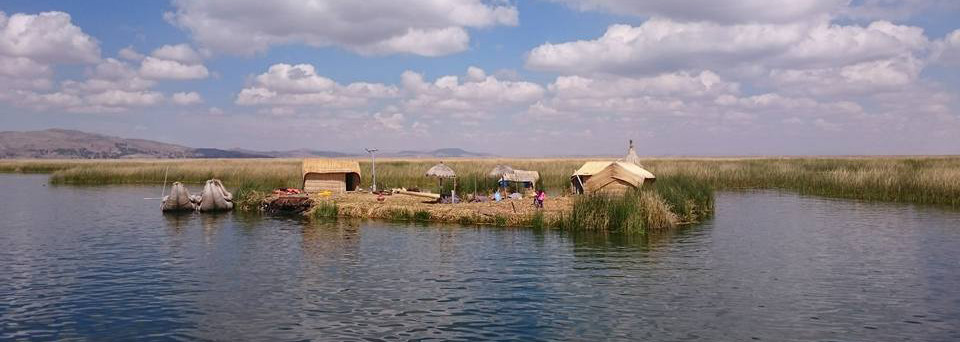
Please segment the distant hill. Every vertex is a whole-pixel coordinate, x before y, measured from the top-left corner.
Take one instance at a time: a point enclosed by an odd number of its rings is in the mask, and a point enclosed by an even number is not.
[[[0,132],[0,158],[53,159],[110,159],[135,158],[268,158],[268,155],[207,148],[197,149],[178,145],[141,139],[130,139],[96,134],[73,130],[57,129],[49,129],[41,131],[17,132]]]
[[[133,158],[299,158],[322,157],[329,158],[365,156],[365,154],[353,154],[329,151],[303,149],[287,151],[259,151],[238,149],[194,148],[179,145],[140,139],[130,139],[65,129],[49,129],[41,131],[15,132],[14,131],[0,132],[0,159],[22,158],[27,159],[110,159]],[[431,151],[403,151],[396,153],[384,153],[377,156],[428,158],[476,157],[490,156],[488,154],[469,152],[458,148],[444,148]]]
[[[0,158],[53,158],[86,159],[139,158],[185,158],[194,156],[194,150],[183,146],[138,139],[127,139],[83,132],[79,131],[58,129],[50,129],[42,131],[20,132],[0,132]]]

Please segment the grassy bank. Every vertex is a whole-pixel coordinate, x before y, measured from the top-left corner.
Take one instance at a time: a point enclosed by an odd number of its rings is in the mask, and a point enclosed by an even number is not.
[[[712,210],[712,189],[782,189],[811,195],[868,200],[941,205],[960,207],[960,157],[930,157],[888,158],[685,159],[648,159],[644,166],[658,176],[658,181],[640,191],[628,194],[622,198],[580,197],[572,204],[570,214],[560,219],[531,216],[523,218],[523,225],[564,227],[573,230],[634,231],[699,221]],[[239,209],[254,209],[268,191],[277,187],[298,187],[300,183],[300,161],[296,159],[206,159],[202,160],[80,160],[0,160],[0,172],[51,173],[52,184],[160,184],[164,180],[198,184],[210,178],[219,178],[236,193]],[[496,182],[486,174],[497,164],[507,164],[517,168],[540,171],[542,186],[554,197],[569,192],[569,175],[584,162],[580,159],[459,159],[446,161],[459,175],[458,188],[459,193],[486,193],[494,189]],[[377,164],[377,178],[380,188],[415,187],[432,191],[438,191],[435,179],[424,177],[423,173],[439,160],[380,160]],[[363,176],[362,184],[367,187],[371,182],[370,163],[364,158],[360,163]],[[397,217],[417,217],[417,212],[398,213]],[[448,182],[445,191],[452,185]]]
[[[699,222],[712,215],[714,207],[713,187],[706,182],[685,176],[670,176],[620,196],[591,195],[578,197],[567,215],[552,225],[571,231],[591,231],[609,233],[639,233],[667,229],[682,224]]]

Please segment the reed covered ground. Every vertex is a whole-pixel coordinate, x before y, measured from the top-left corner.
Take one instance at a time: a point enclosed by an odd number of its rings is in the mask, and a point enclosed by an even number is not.
[[[561,221],[544,223],[573,229],[636,230],[628,222],[638,222],[637,217],[648,223],[670,217],[653,215],[659,211],[627,212],[617,208],[643,207],[648,209],[666,206],[678,222],[696,221],[707,215],[712,207],[712,191],[739,189],[781,189],[812,195],[854,199],[940,205],[960,207],[960,157],[852,157],[848,158],[776,158],[646,159],[643,166],[657,175],[658,180],[652,187],[618,198],[580,197],[573,204],[573,211]],[[219,178],[241,198],[278,187],[300,187],[300,159],[201,159],[188,160],[0,160],[0,172],[52,173],[51,183],[87,185],[106,184],[160,184],[165,180],[199,184],[210,178]],[[552,197],[569,193],[569,175],[583,163],[585,159],[456,159],[445,162],[458,173],[458,193],[486,193],[494,189],[497,182],[486,174],[497,164],[508,164],[516,169],[537,170],[541,175],[541,184]],[[377,160],[377,179],[379,188],[416,187],[431,191],[440,191],[436,179],[424,177],[424,172],[439,160]],[[371,183],[370,162],[364,158],[360,162],[364,187]],[[448,192],[453,183],[447,182],[442,190]]]

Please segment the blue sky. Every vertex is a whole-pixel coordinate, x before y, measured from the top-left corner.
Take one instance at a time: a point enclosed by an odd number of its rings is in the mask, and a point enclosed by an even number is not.
[[[107,1],[7,1],[0,6],[0,111],[0,130],[29,130],[59,127],[205,147],[267,149],[304,148],[356,152],[367,145],[389,150],[459,147],[510,156],[618,154],[627,139],[636,139],[645,155],[957,154],[960,149],[960,71],[960,3],[940,0],[690,0],[674,2],[609,0],[504,1],[368,1],[361,6],[333,1],[279,1],[266,5],[247,0]]]

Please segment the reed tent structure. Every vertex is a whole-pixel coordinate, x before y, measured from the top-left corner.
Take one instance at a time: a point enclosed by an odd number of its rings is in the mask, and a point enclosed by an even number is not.
[[[438,192],[441,192],[443,188],[443,180],[447,178],[452,178],[454,183],[453,184],[453,189],[451,189],[450,200],[452,204],[457,202],[456,196],[457,178],[456,174],[453,169],[446,165],[442,162],[435,165],[428,170],[425,175],[428,177],[435,177],[439,179],[439,185]]]
[[[636,154],[635,149],[633,144],[633,140],[629,140],[629,146],[628,151],[626,155],[622,160],[622,161],[635,164],[638,166],[643,167],[640,160],[639,156]]]
[[[339,193],[357,190],[360,185],[361,175],[358,161],[354,161],[330,159],[304,159],[302,167],[303,190],[309,193],[313,192],[328,191]]]
[[[654,182],[656,178],[652,173],[635,164],[622,161],[609,162],[597,161],[587,162],[579,169],[575,171],[571,177],[571,184],[575,193],[584,194],[602,193],[609,194],[620,194],[625,192],[630,189],[638,188],[646,182]]]
[[[439,179],[439,185],[442,190],[443,179],[452,178],[454,181],[454,187],[456,187],[456,174],[453,169],[446,165],[442,162],[441,162],[428,169],[425,175],[428,177],[435,177]]]
[[[514,169],[508,165],[498,164],[491,171],[488,175],[490,177],[495,177],[500,178],[504,176],[506,174],[513,173]]]
[[[522,190],[526,192],[532,192],[536,188],[536,184],[540,178],[538,171],[520,170],[515,170],[511,173],[504,174],[501,179],[501,185],[505,185],[505,183],[514,183],[518,184],[518,190]]]

